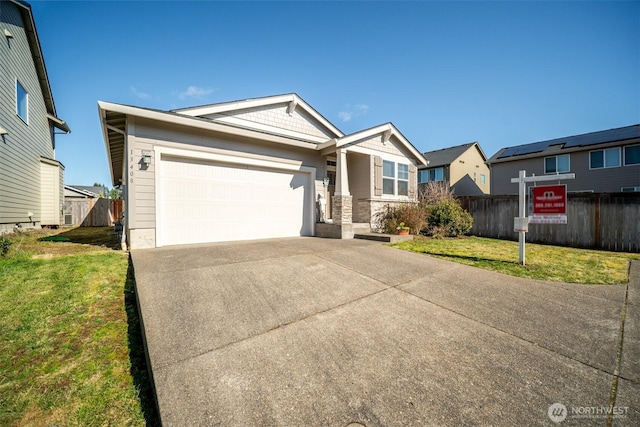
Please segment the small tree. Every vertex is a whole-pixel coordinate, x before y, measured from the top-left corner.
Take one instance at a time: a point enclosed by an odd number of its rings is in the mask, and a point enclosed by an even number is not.
[[[450,187],[448,182],[442,181],[429,181],[421,190],[419,195],[419,199],[427,205],[434,205],[438,203],[443,200],[453,200],[455,197],[454,190]]]
[[[120,188],[116,187],[115,187],[108,191],[108,198],[111,199],[121,199],[122,197],[122,193]]]

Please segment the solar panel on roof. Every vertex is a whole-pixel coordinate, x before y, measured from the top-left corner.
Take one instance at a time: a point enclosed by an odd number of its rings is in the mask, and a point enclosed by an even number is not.
[[[596,132],[544,141],[507,148],[497,159],[536,153],[544,151],[551,146],[563,144],[563,148],[568,148],[586,146],[599,144],[621,140],[636,138],[640,138],[640,125],[633,125],[626,127]]]
[[[559,144],[561,142],[555,142],[556,140],[550,141],[545,141],[514,147],[509,148],[502,153],[498,158],[502,158],[522,155],[535,153],[543,151],[550,146]]]
[[[637,126],[629,126],[627,127],[591,133],[568,138],[564,148],[586,146],[626,139],[640,137],[640,128]]]

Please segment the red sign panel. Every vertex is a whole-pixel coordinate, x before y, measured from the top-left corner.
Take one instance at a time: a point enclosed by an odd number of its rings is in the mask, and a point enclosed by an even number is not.
[[[567,196],[566,185],[546,185],[544,186],[537,186],[533,187],[533,215],[567,215]]]

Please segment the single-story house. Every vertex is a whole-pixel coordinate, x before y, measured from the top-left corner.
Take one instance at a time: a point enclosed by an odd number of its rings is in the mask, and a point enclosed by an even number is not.
[[[538,176],[565,173],[575,173],[575,179],[563,181],[569,192],[640,192],[640,124],[628,126],[504,148],[487,160],[491,170],[491,194],[497,195],[518,194],[518,185],[511,182],[511,178],[517,178],[520,170],[525,170],[528,177],[534,174]]]
[[[487,158],[478,142],[474,142],[423,153],[429,161],[428,167],[421,167],[418,172],[418,180],[420,187],[432,181],[447,183],[456,195],[464,196],[488,194],[490,190],[490,172],[486,163]]]
[[[166,111],[98,101],[99,112],[113,184],[122,186],[125,203],[125,229],[128,245],[133,249],[197,243],[316,235],[316,221],[320,219],[317,207],[321,198],[329,202],[326,216],[343,239],[353,236],[353,223],[369,223],[373,214],[387,203],[399,203],[415,200],[417,192],[417,167],[428,164],[423,156],[391,122],[346,135],[295,93]]]

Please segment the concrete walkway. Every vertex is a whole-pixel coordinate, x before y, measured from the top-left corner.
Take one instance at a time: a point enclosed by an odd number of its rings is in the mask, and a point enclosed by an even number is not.
[[[132,252],[139,301],[162,422],[166,426],[260,425],[331,426],[494,425],[555,425],[548,415],[549,406],[556,403],[555,420],[566,416],[562,425],[607,425],[607,408],[615,406],[613,425],[640,426],[640,262],[634,262],[631,284],[612,286],[573,285],[520,279],[398,250],[370,241],[296,238],[262,241],[165,248]]]

